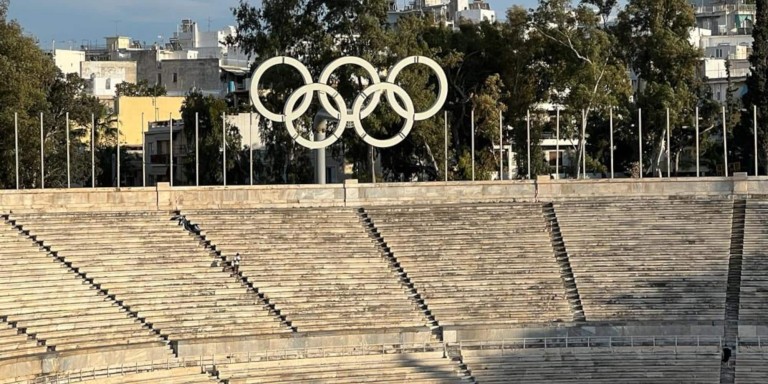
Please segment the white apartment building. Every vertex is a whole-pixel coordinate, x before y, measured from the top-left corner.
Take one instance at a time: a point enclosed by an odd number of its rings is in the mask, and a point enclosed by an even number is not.
[[[726,70],[726,59],[730,64],[730,75],[732,86],[737,89],[735,95],[740,98],[746,91],[746,78],[750,71],[749,56],[751,54],[753,39],[751,35],[755,17],[755,4],[745,4],[743,0],[728,0],[716,2],[710,0],[692,3],[695,13],[697,28],[691,32],[690,43],[704,52],[704,58],[700,64],[699,71],[704,80],[710,87],[713,99],[722,102],[726,101],[728,90],[728,74]]]
[[[484,0],[406,0],[399,1],[395,0],[390,0],[390,8],[388,16],[390,24],[396,24],[399,18],[412,13],[421,14],[431,14],[434,18],[435,23],[442,23],[449,26],[458,27],[459,23],[468,21],[474,23],[479,23],[484,21],[493,22],[497,21],[496,12],[492,10],[489,3]]]

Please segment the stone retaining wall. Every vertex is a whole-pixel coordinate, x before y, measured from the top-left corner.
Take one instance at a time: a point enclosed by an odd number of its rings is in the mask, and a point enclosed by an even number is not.
[[[166,182],[151,188],[11,190],[0,191],[0,212],[125,211],[169,211],[180,209],[287,207],[349,207],[399,204],[426,204],[574,199],[601,197],[643,198],[660,197],[725,197],[733,195],[768,195],[768,177],[748,177],[743,173],[733,177],[705,178],[637,179],[551,180],[547,179],[510,181],[399,183],[358,184],[356,180],[349,180],[344,184],[320,185],[287,185],[208,187],[170,187]]]

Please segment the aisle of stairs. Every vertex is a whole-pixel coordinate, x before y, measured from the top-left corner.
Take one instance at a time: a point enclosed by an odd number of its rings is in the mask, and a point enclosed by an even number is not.
[[[108,290],[102,288],[100,284],[95,283],[93,278],[90,278],[71,262],[51,249],[51,244],[47,244],[43,239],[31,234],[30,230],[24,228],[22,224],[18,223],[8,215],[3,215],[3,219],[24,237],[31,241],[56,262],[67,268],[67,270],[76,275],[92,288],[96,290],[104,299],[110,301],[118,306],[121,310],[131,317],[139,321],[143,327],[149,330],[163,340],[172,352],[174,357],[178,357],[178,352],[171,344],[168,336],[163,334],[144,318],[139,316],[137,312],[132,310],[123,301],[117,300],[115,294],[110,294]],[[56,349],[56,345],[47,345],[49,352],[54,352]],[[46,341],[38,339],[42,345],[46,345]]]
[[[428,307],[425,301],[398,260],[394,253],[389,247],[370,216],[364,208],[358,208],[357,214],[367,234],[374,242],[381,255],[388,263],[390,270],[397,275],[401,284],[407,291],[411,299],[414,303],[423,313],[431,328],[434,339],[440,342],[444,342],[442,328],[437,320]],[[476,382],[469,369],[463,362],[460,352],[448,346],[445,351],[445,357],[451,360],[457,368],[457,374],[464,380],[469,383],[476,383]]]
[[[586,319],[578,289],[573,272],[571,267],[569,258],[559,225],[553,203],[549,202],[542,205],[542,212],[552,245],[555,258],[560,268],[560,273],[565,292],[566,298],[568,299],[573,316],[573,321],[578,322],[584,322]]]
[[[723,347],[731,350],[731,357],[728,361],[724,361],[721,366],[721,377],[720,382],[723,384],[730,384],[734,383],[735,368],[733,362],[734,355],[738,341],[738,333],[741,279],[745,220],[746,212],[746,201],[742,199],[733,201],[733,209],[728,271],[724,329],[724,343]]]
[[[180,211],[176,211],[171,219],[179,221],[179,225],[183,226],[186,231],[191,235],[210,253],[214,260],[211,267],[220,268],[226,271],[228,263],[225,256],[217,248],[202,232],[198,224],[190,222]],[[297,328],[293,326],[291,322],[285,315],[281,313],[280,309],[260,292],[258,287],[254,286],[242,273],[230,275],[235,279],[251,293],[255,294],[260,305],[266,310],[278,321],[285,326],[290,328],[293,332],[297,332]]]

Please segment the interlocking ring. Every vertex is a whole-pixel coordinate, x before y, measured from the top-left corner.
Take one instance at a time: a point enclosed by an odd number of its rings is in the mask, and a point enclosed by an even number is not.
[[[362,58],[349,56],[336,59],[324,68],[317,83],[313,82],[312,76],[306,66],[294,58],[280,56],[268,59],[256,68],[252,77],[250,96],[254,106],[260,115],[274,122],[284,122],[290,135],[296,143],[311,149],[321,149],[330,146],[340,138],[348,122],[352,122],[356,133],[369,145],[380,148],[386,148],[394,146],[406,139],[416,121],[426,120],[439,112],[446,100],[448,91],[447,77],[438,63],[429,58],[421,56],[409,56],[394,65],[383,82],[374,66]],[[298,71],[305,84],[294,91],[287,99],[281,114],[270,111],[264,106],[259,97],[259,83],[261,78],[268,69],[279,64],[289,65]],[[412,64],[423,64],[429,67],[437,76],[439,90],[435,101],[426,111],[416,112],[413,102],[409,94],[395,82],[398,75],[404,68]],[[322,106],[329,114],[338,120],[337,128],[322,141],[313,141],[300,136],[293,122],[309,110],[315,91]],[[350,110],[341,95],[327,83],[333,72],[343,65],[355,65],[361,67],[371,79],[371,84],[360,92],[353,102]],[[405,120],[399,132],[393,137],[386,139],[377,139],[367,134],[363,127],[362,120],[369,116],[379,104],[383,92],[394,112]],[[303,96],[302,102],[297,106],[298,100]],[[371,101],[366,105],[364,104],[370,97]]]

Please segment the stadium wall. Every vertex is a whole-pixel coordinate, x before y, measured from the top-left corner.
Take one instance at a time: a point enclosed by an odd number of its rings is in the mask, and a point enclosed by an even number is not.
[[[122,188],[19,190],[0,191],[0,211],[5,212],[121,211],[162,211],[224,208],[369,206],[380,205],[428,203],[432,204],[507,201],[556,200],[601,197],[643,198],[662,197],[701,198],[719,196],[768,195],[768,177],[748,177],[743,173],[733,177],[706,178],[561,180],[541,179],[537,180],[460,182],[398,183],[358,184],[356,180],[348,180],[343,184],[321,185],[277,185],[210,187],[171,187],[166,183],[147,188]]]

